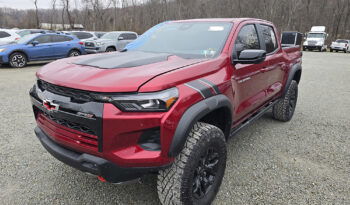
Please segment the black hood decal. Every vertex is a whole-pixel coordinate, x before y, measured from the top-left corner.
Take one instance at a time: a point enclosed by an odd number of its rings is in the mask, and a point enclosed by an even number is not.
[[[89,56],[89,58],[76,61],[74,64],[95,67],[103,69],[126,68],[134,67],[151,64],[166,61],[171,54],[164,53],[152,53],[137,51],[130,51],[126,52],[116,52],[112,54],[103,55]]]

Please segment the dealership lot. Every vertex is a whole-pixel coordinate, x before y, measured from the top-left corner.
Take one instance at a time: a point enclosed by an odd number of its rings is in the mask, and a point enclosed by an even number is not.
[[[296,112],[292,121],[288,123],[282,123],[272,120],[269,113],[239,133],[228,142],[228,161],[225,177],[215,204],[224,204],[350,204],[350,55],[342,53],[332,53],[304,52],[303,74],[299,90],[299,99]],[[0,68],[0,117],[1,121],[0,132],[0,188],[0,201],[4,204],[45,204],[49,203],[60,204],[155,204],[159,203],[156,191],[154,177],[146,177],[143,184],[116,185],[99,182],[96,177],[84,174],[58,161],[45,151],[36,138],[33,131],[35,125],[29,100],[28,92],[35,80],[34,72],[43,64],[38,63],[22,69]]]

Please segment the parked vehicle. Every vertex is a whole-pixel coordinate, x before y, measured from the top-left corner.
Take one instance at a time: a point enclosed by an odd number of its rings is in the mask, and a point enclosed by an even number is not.
[[[103,35],[107,33],[108,32],[94,32],[97,38],[101,38]]]
[[[80,31],[74,31],[69,33],[72,35],[74,35],[79,39],[84,42],[85,41],[90,40],[94,40],[99,38],[96,36],[94,32]]]
[[[77,38],[73,36],[69,36],[61,34],[31,34],[23,37],[14,44],[4,46],[0,46],[0,64],[10,64],[10,66],[16,68],[20,68],[25,67],[27,63],[31,61],[50,60],[58,59],[68,57],[77,56],[85,53],[84,47],[81,42]]]
[[[307,34],[307,37],[303,44],[303,49],[304,51],[309,50],[317,50],[321,52],[323,51],[327,51],[327,47],[326,40],[328,36],[328,35],[326,32],[326,27],[324,26],[314,26],[310,29],[312,30]]]
[[[17,33],[19,35],[22,37],[26,36],[27,35],[40,33],[44,34],[45,33],[55,33],[55,31],[51,31],[42,29],[24,29],[22,30],[18,30]]]
[[[210,204],[216,196],[224,175],[227,155],[226,144],[227,139],[272,108],[273,117],[277,120],[285,122],[292,119],[296,106],[298,95],[298,86],[301,76],[301,55],[300,46],[281,47],[279,36],[274,25],[267,20],[246,19],[205,19],[170,21],[149,30],[133,43],[134,47],[117,52],[56,61],[41,68],[37,73],[37,82],[31,90],[30,94],[37,126],[35,132],[42,145],[55,157],[65,163],[80,170],[97,175],[100,180],[116,183],[135,179],[149,173],[158,173],[158,193],[162,204]]]
[[[138,37],[137,33],[128,31],[119,31],[115,32],[111,32],[107,33],[100,38],[101,39],[89,40],[85,41],[86,52],[89,53],[94,53],[109,52],[120,51],[125,48],[126,45],[133,41]]]
[[[0,29],[0,46],[3,45],[10,44],[20,39],[20,37],[16,32],[15,30],[4,29]]]
[[[345,53],[350,52],[350,40],[340,39],[339,39],[334,42],[333,41],[330,47],[330,52],[337,51],[335,52],[342,51]]]

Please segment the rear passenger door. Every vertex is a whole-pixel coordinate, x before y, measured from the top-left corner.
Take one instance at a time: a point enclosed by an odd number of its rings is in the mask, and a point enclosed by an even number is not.
[[[286,67],[283,57],[283,53],[279,43],[278,42],[277,33],[275,29],[272,25],[266,24],[259,24],[260,31],[264,48],[267,54],[266,58],[267,66],[262,69],[262,75],[266,82],[266,95],[268,99],[276,95],[282,88],[282,84],[283,78],[285,74],[284,68]]]
[[[51,36],[52,40],[52,46],[54,54],[54,57],[57,58],[67,57],[69,52],[72,47],[72,42],[70,41],[74,40],[70,37],[61,35],[53,35]]]
[[[119,51],[125,48],[125,46],[137,38],[137,35],[133,33],[123,33],[119,35],[118,40],[117,46],[117,50],[119,50]]]
[[[267,60],[259,64],[237,64],[233,65],[233,69],[232,84],[235,104],[238,105],[235,109],[235,120],[238,120],[245,116],[254,110],[265,102],[266,98],[265,90],[266,88],[266,80],[264,75],[262,75],[262,70],[268,65]],[[233,58],[237,58],[243,50],[258,49],[264,49],[263,45],[259,38],[258,25],[254,23],[247,23],[238,27],[238,33],[234,40],[233,51]]]

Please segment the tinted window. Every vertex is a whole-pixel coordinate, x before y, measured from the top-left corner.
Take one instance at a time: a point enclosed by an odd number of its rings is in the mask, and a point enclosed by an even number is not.
[[[4,38],[12,36],[8,33],[3,31],[0,31],[0,38]]]
[[[235,49],[238,53],[237,52],[238,56],[241,51],[251,49],[260,49],[260,45],[258,36],[257,31],[254,25],[246,25],[241,29],[235,42]]]
[[[51,39],[49,35],[42,35],[44,36],[40,36],[34,39],[34,41],[38,41],[40,43],[38,44],[50,43],[51,41]]]
[[[271,53],[275,51],[278,47],[278,45],[276,37],[274,30],[271,26],[261,25],[262,34],[263,40],[266,46],[266,51],[267,53]]]
[[[52,36],[52,41],[55,42],[63,42],[70,41],[73,39],[67,36],[62,36],[58,35],[56,36]]]
[[[119,36],[124,38],[122,39],[124,40],[135,40],[137,37],[137,35],[132,33],[124,33]]]
[[[346,40],[336,40],[337,43],[348,43],[348,41]]]
[[[107,33],[100,38],[102,39],[112,39],[113,40],[117,39],[117,34],[115,33]]]
[[[92,34],[85,32],[73,32],[71,33],[77,37],[77,38],[82,39],[86,39],[91,38],[94,36]]]

